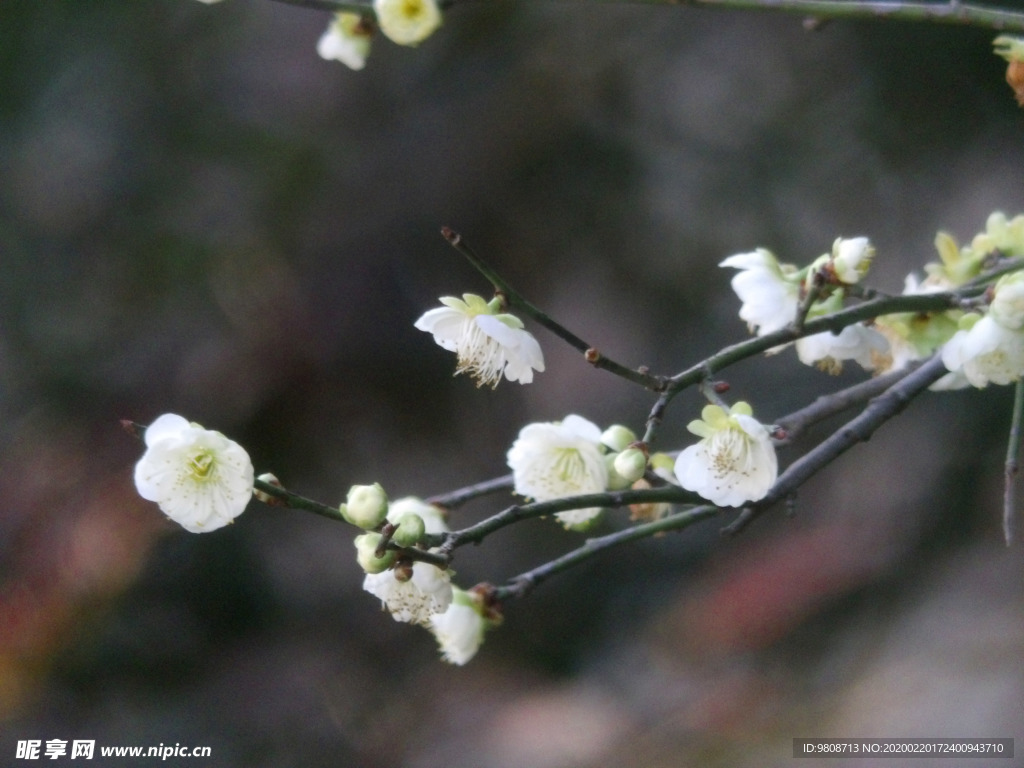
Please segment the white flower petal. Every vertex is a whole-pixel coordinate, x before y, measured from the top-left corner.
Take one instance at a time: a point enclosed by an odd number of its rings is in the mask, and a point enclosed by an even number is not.
[[[135,467],[134,480],[140,496],[157,503],[165,514],[191,532],[209,532],[227,524],[244,511],[252,495],[254,479],[254,470],[248,455],[239,445],[217,432],[203,429],[176,415],[166,414],[154,421],[145,434],[147,450]]]
[[[951,372],[963,374],[972,386],[982,388],[990,384],[1005,385],[1017,381],[1024,373],[1024,332],[1006,328],[988,315],[979,320],[968,330],[959,330],[942,348],[942,360]]]
[[[525,426],[507,454],[508,463],[512,470],[516,494],[542,501],[605,491],[608,481],[608,470],[601,445],[601,430],[591,422],[577,415],[569,415],[562,422],[536,423]],[[591,519],[600,512],[600,507],[556,513],[556,517],[568,525],[576,525]]]
[[[462,666],[474,657],[483,641],[486,628],[486,622],[473,605],[463,599],[464,592],[456,589],[456,595],[446,611],[432,616],[429,623],[429,628],[438,642],[444,661]]]
[[[398,581],[393,570],[375,574],[367,574],[364,580],[364,589],[379,598],[396,621],[427,625],[434,614],[446,612],[452,600],[452,591],[449,572],[427,563],[417,562],[412,565],[412,578],[407,581]]]
[[[533,371],[544,371],[543,356],[539,345],[531,334],[523,329],[510,327],[498,317],[488,313],[494,310],[478,296],[466,294],[466,301],[444,298],[445,307],[429,310],[414,323],[416,328],[433,334],[435,342],[448,351],[454,351],[459,356],[456,374],[469,373],[477,382],[478,386],[497,386],[502,377],[525,384],[533,381]],[[501,315],[511,320],[512,316]]]
[[[767,428],[751,416],[735,414],[730,417],[726,426],[721,428],[711,428],[707,437],[679,453],[675,466],[676,476],[681,487],[695,492],[718,506],[740,507],[747,503],[760,500],[766,495],[777,479],[777,458]]]

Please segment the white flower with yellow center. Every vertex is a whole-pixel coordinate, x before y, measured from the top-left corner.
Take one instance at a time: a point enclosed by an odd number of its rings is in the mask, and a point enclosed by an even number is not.
[[[938,382],[937,388],[956,388],[962,376],[973,387],[982,388],[990,383],[1004,385],[1016,382],[1024,373],[1024,331],[1010,329],[999,323],[990,315],[982,317],[972,314],[961,318],[961,328],[942,348],[942,359],[946,367],[954,376],[947,380]]]
[[[157,503],[165,514],[187,530],[196,533],[213,531],[229,523],[244,511],[253,493],[254,469],[247,452],[239,445],[218,432],[205,429],[175,414],[163,414],[146,429],[144,437],[147,450],[135,467],[134,478],[137,490],[143,498]]]
[[[719,266],[742,270],[731,279],[732,288],[742,302],[739,315],[759,337],[784,328],[795,319],[799,302],[800,280],[796,275],[796,270],[792,265],[780,264],[771,252],[763,248],[759,248],[752,252],[733,255],[722,261]]]
[[[513,474],[515,492],[522,496],[542,501],[605,491],[608,483],[608,469],[601,444],[601,430],[590,421],[577,415],[569,415],[560,422],[536,423],[525,426],[508,452],[507,460]],[[567,527],[586,523],[598,515],[601,508],[587,508],[556,513],[556,517]]]
[[[688,426],[689,431],[702,438],[700,442],[683,450],[676,459],[675,473],[680,485],[719,506],[740,507],[747,503],[763,499],[777,479],[777,457],[767,428],[752,417],[752,410],[746,402],[738,402],[727,412],[717,405],[707,405],[702,412],[702,419],[691,422]]]
[[[463,299],[443,297],[440,302],[446,306],[428,311],[413,324],[418,329],[431,333],[439,346],[458,355],[456,374],[468,373],[477,381],[477,385],[496,387],[502,377],[525,384],[533,381],[533,371],[544,372],[543,354],[535,338],[523,328],[523,323],[514,315],[499,312],[499,300],[488,303],[482,297],[472,294],[464,294]]]
[[[417,44],[431,35],[442,23],[442,15],[436,0],[374,0],[373,5],[381,31],[395,43],[411,46]]]
[[[463,665],[473,658],[483,641],[488,622],[480,613],[477,603],[471,594],[455,587],[451,604],[445,612],[433,615],[430,619],[429,628],[437,640],[444,660],[455,665]]]
[[[325,60],[337,60],[354,70],[363,70],[370,51],[373,28],[360,14],[349,12],[339,12],[334,15],[331,22],[319,40],[317,46],[318,55]]]
[[[364,589],[380,599],[384,608],[390,612],[396,621],[427,625],[434,614],[443,613],[448,609],[452,599],[452,589],[449,572],[428,563],[416,562],[411,565],[411,578],[404,579],[402,571],[388,570],[376,574],[368,573],[364,580]]]

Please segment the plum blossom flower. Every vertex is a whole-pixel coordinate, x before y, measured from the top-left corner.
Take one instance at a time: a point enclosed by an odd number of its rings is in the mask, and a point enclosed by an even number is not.
[[[1024,270],[1005,275],[996,282],[993,291],[993,297],[989,307],[989,315],[1001,325],[1012,330],[1021,330],[1024,326]]]
[[[1024,255],[1024,215],[1018,214],[1012,219],[1008,219],[1004,213],[997,211],[989,215],[986,221],[986,230],[973,238],[969,249],[979,261],[992,253],[997,252],[1005,256],[1019,256]]]
[[[176,414],[163,414],[146,429],[144,439],[147,450],[134,468],[134,481],[139,494],[145,499],[156,502],[164,513],[187,530],[195,533],[210,532],[230,523],[243,512],[253,494],[254,470],[248,454],[242,447],[218,432],[205,429]]]
[[[317,43],[318,56],[326,60],[337,60],[354,70],[363,70],[370,50],[373,28],[360,13],[340,12],[334,15],[331,22]]]
[[[545,501],[577,495],[605,491],[608,481],[608,469],[601,444],[601,430],[589,420],[577,415],[569,415],[560,422],[536,423],[524,426],[507,454],[508,464],[513,471],[514,487],[517,494],[540,501]],[[600,508],[587,508],[556,513],[556,517],[567,527],[586,524],[600,513]]]
[[[488,303],[482,297],[472,294],[464,294],[463,299],[444,297],[440,302],[446,306],[428,311],[414,323],[416,328],[433,334],[435,342],[444,349],[456,352],[458,356],[456,375],[467,372],[477,381],[477,385],[496,387],[502,377],[525,384],[532,382],[534,371],[543,372],[545,367],[541,349],[535,338],[523,328],[523,323],[514,315],[498,312],[499,303],[495,301]]]
[[[837,238],[834,243],[830,262],[837,278],[843,283],[850,285],[858,283],[865,276],[874,257],[875,251],[868,238],[863,236],[852,238]]]
[[[411,46],[417,44],[431,35],[442,23],[442,14],[436,0],[374,0],[373,5],[381,31],[396,44]]]
[[[955,376],[937,382],[936,388],[946,389],[955,388],[962,383],[962,376],[971,385],[981,389],[990,383],[1004,385],[1016,382],[1024,373],[1024,331],[1014,330],[1003,326],[991,315],[980,317],[972,314],[960,319],[963,327],[942,347],[942,359],[947,368]]]
[[[716,405],[707,405],[702,412],[702,419],[690,422],[688,430],[702,438],[700,442],[683,450],[676,459],[675,473],[680,485],[719,506],[739,507],[747,503],[763,499],[777,479],[777,459],[768,428],[753,418],[750,406],[744,402],[736,402],[728,412]]]
[[[854,360],[866,370],[873,370],[881,358],[885,356],[889,349],[889,343],[881,333],[859,322],[845,327],[837,334],[827,331],[798,339],[796,343],[797,354],[801,362],[837,374],[842,371],[842,362],[846,360]]]
[[[461,666],[473,658],[483,641],[488,622],[481,614],[476,601],[471,594],[454,586],[452,600],[446,612],[432,615],[429,622],[429,628],[439,644],[443,659],[450,663]]]
[[[449,572],[426,562],[415,562],[410,566],[411,572],[399,570],[387,570],[380,573],[368,573],[364,580],[363,588],[380,599],[384,608],[390,612],[396,621],[428,625],[433,614],[444,613],[451,603],[453,594]]]
[[[732,288],[742,302],[739,315],[758,336],[763,336],[783,328],[794,320],[799,303],[800,281],[793,266],[779,263],[774,255],[766,249],[759,248],[752,252],[733,255],[720,262],[719,266],[742,270],[731,279]]]

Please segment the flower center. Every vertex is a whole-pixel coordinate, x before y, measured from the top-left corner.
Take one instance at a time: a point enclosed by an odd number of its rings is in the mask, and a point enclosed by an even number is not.
[[[214,465],[214,457],[211,452],[204,450],[192,455],[187,463],[188,470],[194,478],[199,480],[206,479],[212,470]]]
[[[559,479],[576,490],[581,487],[583,478],[586,474],[584,462],[579,451],[573,448],[564,448],[556,451],[556,457],[554,463],[554,469]]]
[[[419,0],[406,0],[402,5],[402,15],[409,20],[414,20],[423,15],[423,3]]]
[[[711,465],[716,476],[721,478],[734,473],[744,475],[749,472],[751,461],[748,441],[744,433],[736,429],[728,428],[715,434],[711,442],[710,449]]]

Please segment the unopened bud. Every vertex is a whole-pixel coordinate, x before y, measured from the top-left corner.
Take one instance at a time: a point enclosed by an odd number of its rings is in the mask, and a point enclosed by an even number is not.
[[[347,502],[339,507],[342,516],[350,523],[366,530],[376,529],[385,519],[389,508],[386,493],[378,482],[371,485],[355,485],[350,488],[347,497]]]
[[[422,517],[415,513],[409,512],[402,516],[392,536],[392,540],[401,547],[410,547],[414,545],[422,538],[425,533],[425,523]]]
[[[610,453],[603,456],[607,469],[607,490],[613,491],[622,490],[629,487],[631,481],[619,474],[615,467],[615,461],[618,457],[619,453]]]
[[[629,445],[637,440],[636,434],[631,430],[625,426],[616,424],[609,427],[601,434],[601,443],[614,452],[619,452],[625,450]]]
[[[257,488],[253,492],[255,498],[264,504],[271,505],[284,506],[284,501]],[[282,485],[276,476],[270,473],[264,473],[257,477],[256,479],[272,486],[280,488]]]
[[[617,454],[614,460],[614,467],[617,473],[631,484],[643,476],[647,466],[647,457],[640,448],[632,447],[624,450]]]
[[[357,550],[357,561],[366,573],[371,574],[381,573],[391,567],[395,561],[397,556],[393,550],[386,550],[381,558],[377,556],[377,549],[382,540],[381,533],[367,533],[355,537],[354,543]]]

